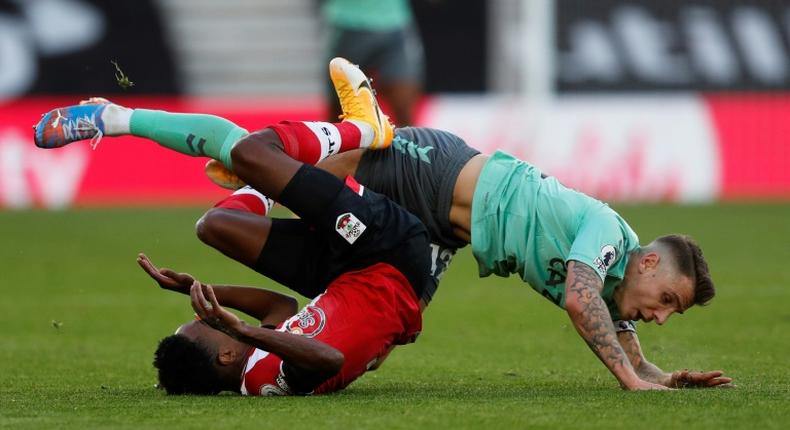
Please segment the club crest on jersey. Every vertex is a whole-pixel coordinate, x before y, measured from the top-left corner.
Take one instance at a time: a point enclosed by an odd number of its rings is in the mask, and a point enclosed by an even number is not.
[[[617,258],[617,253],[616,248],[612,245],[606,245],[602,246],[600,256],[595,259],[594,263],[596,267],[600,273],[607,273],[608,269],[613,265]]]
[[[320,308],[312,305],[308,305],[295,315],[288,320],[285,325],[285,329],[291,333],[302,335],[309,338],[316,336],[323,330],[326,320],[324,311]]]
[[[354,214],[349,212],[350,213],[345,213],[338,216],[336,222],[336,230],[349,244],[353,244],[363,233],[366,229],[366,225],[361,222]]]

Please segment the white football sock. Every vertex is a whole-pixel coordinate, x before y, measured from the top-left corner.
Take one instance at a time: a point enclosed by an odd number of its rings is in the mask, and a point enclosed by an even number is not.
[[[272,208],[274,204],[274,200],[264,195],[250,186],[246,185],[232,193],[233,196],[240,195],[249,195],[257,197],[261,202],[265,208],[265,212],[261,215],[266,215]]]
[[[128,134],[130,133],[130,122],[132,114],[134,110],[129,108],[114,104],[108,104],[103,111],[101,117],[104,124],[104,134],[108,136],[116,136]]]
[[[363,121],[350,119],[345,121],[353,124],[359,128],[361,136],[359,147],[362,148],[366,148],[370,146],[373,142],[375,135],[374,131],[371,125]]]

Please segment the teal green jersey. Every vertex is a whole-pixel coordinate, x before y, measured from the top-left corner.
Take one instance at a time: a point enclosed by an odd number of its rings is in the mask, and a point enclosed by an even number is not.
[[[621,318],[613,300],[614,289],[622,281],[630,252],[638,248],[638,237],[622,218],[604,203],[564,186],[552,177],[546,177],[535,167],[506,153],[497,152],[487,162],[482,170],[474,193],[472,212],[472,247],[482,277],[492,274],[503,276],[516,273],[534,289],[563,309],[565,305],[565,282],[567,261],[574,260],[589,265],[599,274],[604,284],[602,295],[608,306],[614,320]]]
[[[412,14],[408,0],[326,0],[323,6],[323,12],[328,22],[333,26],[351,29],[379,31],[393,30],[405,27],[412,22]]]

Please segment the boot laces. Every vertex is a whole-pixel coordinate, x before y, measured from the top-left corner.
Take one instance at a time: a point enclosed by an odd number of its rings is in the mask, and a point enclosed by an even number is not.
[[[91,148],[95,151],[103,137],[103,133],[91,118],[87,117],[77,117],[76,123],[73,129],[78,135],[78,136],[86,138],[91,137],[90,144]]]

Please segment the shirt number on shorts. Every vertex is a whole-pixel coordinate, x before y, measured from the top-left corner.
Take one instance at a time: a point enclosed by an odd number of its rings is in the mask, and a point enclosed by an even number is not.
[[[431,275],[438,281],[441,279],[454,255],[456,250],[452,248],[445,248],[435,243],[430,244],[431,252]]]

